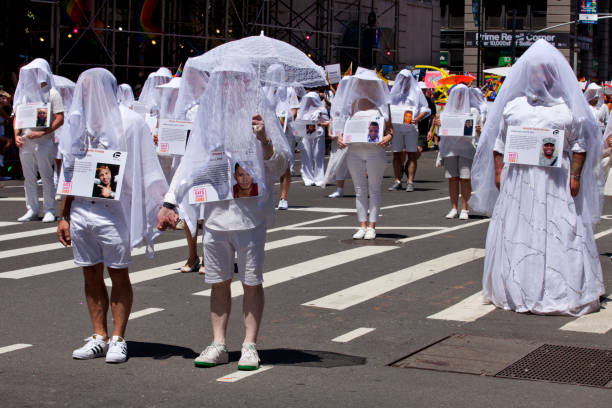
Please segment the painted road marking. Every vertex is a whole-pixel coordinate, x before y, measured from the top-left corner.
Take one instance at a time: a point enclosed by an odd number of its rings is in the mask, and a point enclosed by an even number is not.
[[[263,365],[256,370],[250,371],[237,371],[217,379],[218,382],[231,383],[237,382],[243,379],[268,370],[274,367],[273,366]]]
[[[362,327],[349,332],[333,339],[330,341],[341,343],[346,343],[359,337],[369,333],[375,330],[375,328],[364,328]]]
[[[129,320],[131,320],[145,316],[155,313],[163,311],[165,309],[159,308],[147,308],[142,310],[130,313]]]
[[[12,345],[3,347],[0,347],[0,354],[2,354],[18,350],[30,347],[33,346],[30,344],[16,344]]]
[[[431,319],[457,321],[468,322],[472,322],[486,315],[496,309],[494,305],[484,302],[482,291],[481,291],[473,295],[448,308],[427,317]]]

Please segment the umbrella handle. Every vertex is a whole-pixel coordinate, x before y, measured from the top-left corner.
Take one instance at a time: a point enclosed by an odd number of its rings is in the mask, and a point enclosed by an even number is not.
[[[259,113],[259,108],[260,92],[260,88],[261,86],[260,81],[261,67],[261,63],[258,64],[257,83],[257,90],[256,109],[256,113]]]

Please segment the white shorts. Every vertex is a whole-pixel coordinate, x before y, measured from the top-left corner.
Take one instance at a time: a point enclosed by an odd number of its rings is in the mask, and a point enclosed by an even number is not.
[[[263,283],[263,269],[266,234],[266,228],[263,223],[261,226],[249,230],[227,231],[219,231],[205,228],[204,235],[204,263],[206,271],[205,278],[206,283],[212,284],[232,280],[234,273],[234,258],[237,253],[238,278],[244,285],[255,286]]]
[[[406,152],[416,152],[418,145],[418,130],[415,125],[405,126],[398,125],[398,129],[393,128],[395,129],[394,135],[392,139],[392,148],[393,152],[402,152],[405,148]]]
[[[451,156],[443,159],[444,169],[445,167],[445,178],[454,178],[458,177],[461,179],[471,179],[471,172],[472,160],[463,157],[457,156]]]
[[[75,264],[82,266],[91,266],[102,262],[108,267],[116,269],[125,268],[131,263],[129,231],[123,216],[121,204],[117,202],[106,203],[100,200],[94,200],[77,198],[72,202],[70,220],[70,230]]]

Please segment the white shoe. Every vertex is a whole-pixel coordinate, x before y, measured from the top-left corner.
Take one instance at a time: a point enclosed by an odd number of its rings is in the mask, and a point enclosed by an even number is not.
[[[252,344],[242,344],[241,357],[238,363],[238,370],[249,371],[257,370],[260,364],[260,360],[257,352],[255,344],[251,343]]]
[[[94,334],[90,337],[85,339],[86,344],[80,348],[73,351],[72,356],[75,359],[83,360],[92,359],[105,356],[109,347],[107,343],[104,341],[102,336]]]
[[[458,213],[457,209],[454,209],[454,208],[450,210],[445,217],[445,218],[449,219],[456,218],[458,214]]]
[[[176,225],[175,229],[180,230],[184,230],[185,228],[185,221],[183,219],[179,219],[179,220]]]
[[[376,232],[374,228],[367,228],[365,233],[364,238],[366,240],[374,240],[376,237]]]
[[[317,182],[314,184],[318,187],[325,187],[326,185],[326,183],[322,181],[321,182]]]
[[[314,182],[310,181],[303,181],[304,185],[306,186],[310,186],[314,185]]]
[[[37,181],[37,185],[42,185],[43,183],[42,184],[42,179],[38,179]]]
[[[462,220],[468,220],[469,218],[469,211],[467,210],[463,210],[460,212],[459,219]]]
[[[329,197],[327,198],[338,198],[343,197],[343,193],[338,192],[340,191],[336,191],[331,194],[327,196]]]
[[[366,228],[360,228],[353,236],[352,238],[357,240],[359,239],[363,239],[366,233]]]
[[[62,196],[58,194],[56,194],[55,197],[55,201],[60,201],[62,200]]]
[[[113,336],[110,340],[108,347],[108,350],[106,354],[106,363],[124,363],[127,359],[127,344],[125,340],[119,336]]]
[[[204,350],[194,361],[194,365],[198,367],[213,367],[220,364],[227,364],[229,361],[229,357],[228,352],[224,344],[218,344],[214,342]]]
[[[288,208],[288,204],[287,200],[283,199],[280,199],[278,205],[278,210],[287,210]]]
[[[23,216],[17,219],[17,221],[21,222],[25,222],[32,221],[37,219],[37,214],[35,214],[32,210],[28,210]]]
[[[51,223],[56,221],[56,219],[55,215],[51,212],[46,212],[42,220],[43,223]]]

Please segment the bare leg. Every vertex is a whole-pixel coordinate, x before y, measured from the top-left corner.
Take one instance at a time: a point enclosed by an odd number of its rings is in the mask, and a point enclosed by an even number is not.
[[[338,189],[343,189],[344,187],[344,182],[346,181],[342,180],[336,180],[336,185]]]
[[[408,183],[413,183],[417,168],[417,162],[419,154],[418,152],[409,152],[408,155],[407,170],[406,172],[408,176]]]
[[[471,195],[471,180],[469,179],[460,179],[461,189],[462,206],[462,210],[468,210],[468,200],[470,199]]]
[[[211,315],[211,320],[213,331],[213,342],[220,344],[225,344],[227,327],[231,310],[231,279],[224,282],[212,284],[210,305]]]
[[[393,164],[394,176],[396,181],[401,181],[402,177],[403,167],[403,157],[404,153],[402,152],[393,152]]]
[[[111,308],[114,324],[113,336],[117,336],[124,337],[127,324],[130,315],[133,302],[133,293],[129,275],[128,268],[114,269],[109,267],[108,270],[112,283],[111,298]]]
[[[360,227],[364,229],[367,228],[367,223],[366,221],[362,221],[361,223],[360,221]]]
[[[280,180],[280,188],[281,190],[280,199],[288,200],[287,199],[291,183],[291,172],[289,166],[281,177]]]
[[[453,209],[457,209],[458,208],[459,186],[459,179],[458,177],[448,178],[449,182],[449,192],[451,204]]]
[[[105,342],[108,338],[107,321],[107,312],[109,304],[109,299],[103,277],[104,269],[104,264],[100,263],[92,266],[83,267],[84,278],[85,282],[85,292],[86,298],[94,333],[104,337]]]
[[[185,266],[192,266],[196,262],[198,257],[197,248],[197,243],[199,224],[196,224],[196,232],[194,237],[191,236],[191,233],[186,223],[185,224],[185,228],[187,242],[188,246],[189,256],[187,262]]]
[[[375,229],[376,222],[370,222],[369,224],[369,228]]]
[[[262,285],[250,286],[243,284],[244,293],[243,302],[243,315],[245,330],[245,336],[244,343],[256,343],[259,329],[262,319],[265,301],[263,288]]]
[[[59,178],[60,174],[62,165],[62,159],[55,159],[56,169],[57,175]]]

